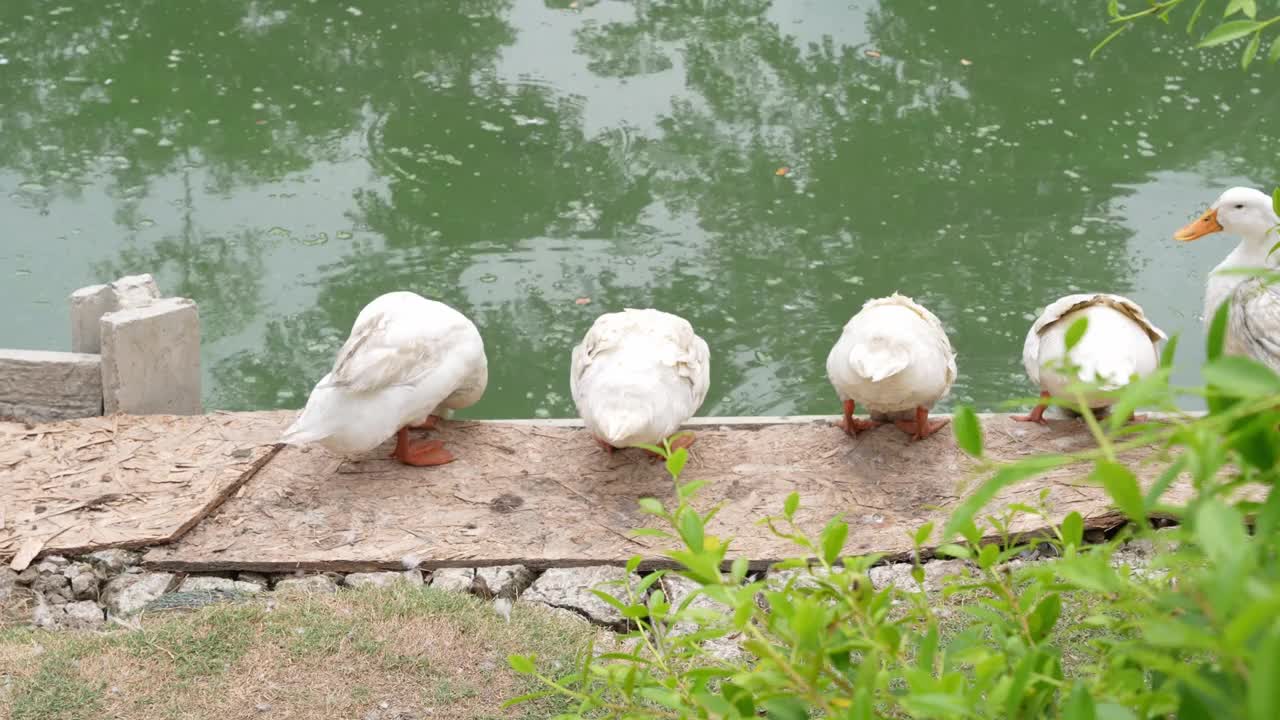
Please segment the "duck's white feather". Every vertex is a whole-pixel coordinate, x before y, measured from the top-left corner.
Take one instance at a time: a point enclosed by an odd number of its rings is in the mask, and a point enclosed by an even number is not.
[[[293,444],[315,442],[339,454],[358,454],[375,448],[402,427],[423,421],[427,416],[469,406],[479,400],[487,384],[487,360],[479,331],[469,319],[449,306],[409,292],[392,292],[376,298],[359,313],[348,339],[339,352],[333,370],[316,384],[303,411],[280,440]]]
[[[889,297],[871,300],[847,323],[827,359],[828,376],[841,400],[853,400],[875,414],[896,413],[921,407],[930,408],[948,393],[956,377],[955,354],[942,324],[935,315],[909,298],[896,293]]]
[[[588,430],[614,447],[625,447],[641,444],[657,444],[674,433],[700,408],[710,385],[710,353],[706,343],[682,317],[652,309],[627,309],[622,312],[605,314],[598,317],[572,354],[570,381],[571,394]]]
[[[1159,343],[1167,338],[1165,334],[1147,319],[1141,307],[1129,299],[1115,294],[1070,294],[1050,304],[1033,324],[1024,341],[1023,363],[1029,379],[1043,391],[1058,396],[1077,381],[1097,382],[1103,390],[1114,390],[1127,384],[1134,375],[1145,376],[1157,368],[1159,361]],[[1069,353],[1069,363],[1079,367],[1078,379],[1056,370],[1064,366],[1067,357],[1066,336],[1068,330],[1081,316],[1088,319],[1087,331]],[[1110,400],[1100,396],[1091,396],[1087,399],[1093,409],[1109,406]]]
[[[1257,277],[1238,284],[1232,293],[1232,305],[1229,314],[1224,350],[1228,354],[1249,357],[1268,366],[1276,372],[1280,372],[1280,289],[1275,285],[1267,285]]]

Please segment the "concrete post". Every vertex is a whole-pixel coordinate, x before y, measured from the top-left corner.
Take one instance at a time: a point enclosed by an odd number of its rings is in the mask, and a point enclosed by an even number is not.
[[[137,307],[122,309],[103,315],[100,322],[102,369],[102,385],[105,413],[152,414],[201,414],[200,327],[197,307],[193,301],[183,298],[162,298]]]
[[[118,310],[143,306],[160,298],[159,288],[150,273],[123,277],[109,284],[84,287],[72,293],[70,297],[72,345],[72,352],[97,354],[101,352],[100,321],[103,315]]]

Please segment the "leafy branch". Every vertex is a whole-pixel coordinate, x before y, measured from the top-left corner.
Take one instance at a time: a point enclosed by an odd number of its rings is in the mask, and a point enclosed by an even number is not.
[[[1263,32],[1280,21],[1280,15],[1259,20],[1256,0],[1226,0],[1222,22],[1206,32],[1196,44],[1197,48],[1209,48],[1248,38],[1241,52],[1241,69],[1247,69],[1256,58],[1263,42]],[[1139,22],[1154,19],[1170,25],[1173,12],[1189,0],[1148,0],[1149,6],[1141,10],[1129,13],[1122,12],[1118,0],[1109,0],[1107,10],[1111,25],[1117,26],[1090,51],[1091,59],[1116,38]],[[1209,4],[1209,0],[1198,0],[1186,26],[1186,35],[1193,35],[1200,20]],[[1280,62],[1280,36],[1271,42],[1267,57],[1270,63]]]

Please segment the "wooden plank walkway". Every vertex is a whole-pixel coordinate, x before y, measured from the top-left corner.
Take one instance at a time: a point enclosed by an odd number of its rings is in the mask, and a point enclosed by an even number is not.
[[[459,457],[455,463],[435,468],[408,468],[387,458],[391,445],[355,461],[334,457],[319,447],[285,449],[264,465],[223,507],[177,542],[150,550],[144,561],[156,568],[191,571],[250,570],[279,572],[298,569],[349,571],[399,568],[407,561],[422,568],[523,564],[534,567],[622,564],[635,553],[661,565],[663,545],[652,537],[633,538],[629,531],[653,524],[636,506],[641,497],[673,498],[673,486],[663,469],[635,449],[607,458],[580,427],[566,422],[451,422],[436,434]],[[712,418],[697,421],[698,439],[684,479],[706,479],[700,505],[724,504],[709,532],[734,539],[729,558],[746,556],[756,568],[801,553],[757,523],[762,518],[780,513],[786,495],[795,490],[803,497],[799,523],[814,534],[836,512],[851,523],[846,553],[908,553],[911,533],[926,521],[941,523],[972,481],[972,462],[957,449],[949,430],[916,444],[890,426],[850,439],[824,419],[752,419],[740,424]],[[1121,522],[1100,491],[1084,482],[1079,470],[1061,469],[1038,482],[1005,491],[997,502],[1039,505],[1042,491],[1051,523],[1075,509],[1085,516],[1090,527],[1113,527]],[[1046,451],[1069,451],[1093,444],[1079,422],[1059,421],[1046,428],[1016,423],[1003,416],[984,417],[988,452],[995,458],[1012,459]],[[1041,532],[1049,522],[1025,518],[1013,527],[1020,532]],[[257,413],[255,422],[281,424],[277,414]],[[1174,487],[1169,500],[1185,495],[1186,487]]]
[[[642,496],[672,500],[675,491],[663,468],[636,449],[606,457],[577,423],[569,421],[449,422],[436,433],[459,458],[453,464],[431,468],[408,468],[388,458],[390,444],[361,459],[340,459],[317,447],[281,449],[274,443],[292,412],[255,412],[186,417],[108,417],[32,426],[0,422],[0,558],[22,566],[38,554],[76,554],[108,547],[151,547],[144,561],[155,568],[191,571],[304,569],[346,571],[398,568],[407,561],[423,568],[523,564],[535,567],[620,564],[636,553],[662,565],[664,547],[656,539],[631,535],[632,530],[654,524],[636,505]],[[826,418],[701,418],[690,425],[699,436],[684,478],[707,480],[699,505],[724,504],[709,532],[734,539],[729,558],[743,556],[757,568],[799,552],[757,522],[779,511],[792,490],[803,497],[799,523],[814,534],[833,514],[842,514],[852,525],[845,552],[905,554],[913,531],[927,521],[941,523],[972,483],[972,462],[957,449],[949,429],[916,444],[890,426],[849,439]],[[1100,490],[1083,481],[1079,470],[1059,469],[1037,482],[1007,490],[996,502],[1038,505],[1043,491],[1048,520],[1024,518],[1012,528],[1019,532],[1040,532],[1074,509],[1093,527],[1111,528],[1121,521]],[[1093,443],[1078,421],[1054,421],[1048,428],[1016,423],[1003,416],[985,416],[986,444],[992,458],[1013,459],[1041,452],[1085,449]],[[1188,490],[1176,485],[1167,499],[1176,503]]]
[[[0,556],[21,570],[36,554],[78,554],[108,547],[147,547],[177,539],[235,491],[278,450],[273,444],[285,417],[271,414],[216,414],[201,416],[100,417],[31,426],[0,422]]]

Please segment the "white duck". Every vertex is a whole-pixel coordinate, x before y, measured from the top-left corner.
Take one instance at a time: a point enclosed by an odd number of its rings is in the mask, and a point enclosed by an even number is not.
[[[641,444],[657,445],[677,431],[701,406],[710,385],[710,354],[707,344],[684,318],[653,309],[627,309],[622,312],[600,315],[572,353],[570,390],[579,413],[597,442],[611,453],[613,449]],[[687,447],[693,440],[689,433],[672,442],[673,447]]]
[[[408,435],[409,426],[432,428],[444,412],[469,406],[480,400],[488,381],[487,360],[479,331],[467,317],[445,304],[405,291],[386,293],[370,302],[358,315],[347,342],[340,348],[333,370],[316,384],[302,413],[281,438],[284,443],[297,444],[315,442],[338,454],[355,455],[371,450],[392,436],[398,436],[393,456],[405,464],[420,466],[444,464],[455,459],[439,440],[411,442]]]
[[[905,296],[896,293],[889,297],[870,300],[847,323],[827,359],[827,374],[843,405],[843,417],[839,424],[850,435],[875,427],[891,417],[897,426],[918,441],[947,425],[948,420],[930,421],[928,414],[933,405],[949,392],[957,373],[955,354],[942,324],[934,314]],[[854,420],[853,413],[859,402],[871,412],[871,421]]]
[[[1069,387],[1078,382],[1097,383],[1102,391],[1111,391],[1127,385],[1134,376],[1146,376],[1155,370],[1159,363],[1158,345],[1167,336],[1146,318],[1141,307],[1129,299],[1115,294],[1070,294],[1050,304],[1033,324],[1024,341],[1023,364],[1029,378],[1040,390],[1041,398],[1064,395]],[[1084,334],[1068,354],[1066,339],[1068,329],[1081,317],[1089,320]],[[1093,393],[1085,398],[1092,410],[1108,408],[1114,400],[1100,393]],[[1043,415],[1047,405],[1041,402],[1028,416],[1013,416],[1015,420],[1045,424]],[[1079,369],[1074,377],[1061,371],[1069,364]]]
[[[1252,188],[1237,187],[1226,190],[1202,216],[1173,235],[1176,240],[1189,242],[1213,233],[1224,231],[1241,237],[1239,244],[1210,274],[1204,298],[1204,321],[1208,326],[1221,303],[1229,298],[1231,302],[1224,351],[1229,354],[1250,357],[1280,372],[1280,293],[1275,285],[1264,284],[1260,279],[1236,274],[1220,274],[1220,270],[1275,267],[1275,262],[1268,259],[1272,249],[1280,239],[1275,227],[1280,223],[1269,196]]]

